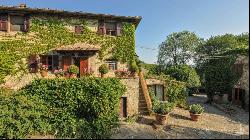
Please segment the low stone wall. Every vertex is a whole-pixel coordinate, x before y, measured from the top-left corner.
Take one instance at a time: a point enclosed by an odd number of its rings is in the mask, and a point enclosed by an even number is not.
[[[127,97],[127,115],[130,116],[137,114],[138,114],[139,98],[139,78],[124,78],[122,80],[121,78],[122,85],[123,83],[126,87],[127,89],[126,93],[121,97]]]
[[[164,85],[164,82],[160,80],[152,78],[148,78],[150,79],[146,79],[147,86],[148,85]]]

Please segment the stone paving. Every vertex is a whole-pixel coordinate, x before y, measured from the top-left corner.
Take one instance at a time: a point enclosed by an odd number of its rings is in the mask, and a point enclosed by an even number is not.
[[[198,139],[212,139],[217,138],[221,139],[232,138],[236,139],[249,138],[249,113],[241,109],[237,109],[235,114],[231,115],[227,114],[224,112],[209,104],[205,104],[206,99],[206,95],[197,95],[188,97],[188,104],[199,103],[204,105],[205,111],[199,121],[195,122],[190,120],[190,116],[188,111],[180,108],[175,108],[172,113],[168,116],[168,120],[167,124],[163,126],[159,125],[154,125],[155,116],[142,116],[135,122],[131,124],[130,123],[122,122],[119,128],[113,129],[113,134],[111,138],[116,139],[151,139],[178,139],[182,138],[187,139],[193,138]]]

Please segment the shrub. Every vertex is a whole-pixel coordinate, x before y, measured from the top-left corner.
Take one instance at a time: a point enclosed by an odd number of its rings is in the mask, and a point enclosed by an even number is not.
[[[194,105],[190,105],[189,110],[191,113],[196,114],[200,114],[204,112],[204,107],[203,107],[199,104],[192,104]]]
[[[136,122],[139,117],[138,115],[132,115],[134,116],[130,116],[126,117],[126,120],[124,120],[130,124],[134,123],[135,122]]]
[[[187,83],[187,87],[190,88],[194,87],[198,87],[202,84],[200,82],[200,78],[198,74],[197,74],[195,69],[187,65],[180,65],[176,66],[172,66],[166,69],[164,73],[171,76],[172,77],[179,81],[185,82]]]
[[[102,64],[99,68],[99,72],[102,74],[104,74],[108,73],[109,69],[108,65],[106,64]]]
[[[5,92],[0,94],[0,115],[1,113],[0,122],[0,138],[24,138],[29,134],[54,134],[60,138],[109,138],[111,129],[118,124],[118,112],[119,100],[121,96],[125,91],[125,87],[120,83],[118,79],[112,78],[107,78],[103,79],[99,78],[81,78],[79,79],[41,79],[33,81],[30,85],[27,86],[17,93],[13,93]]]
[[[159,102],[159,104],[154,104],[153,108],[153,112],[156,112],[154,113],[165,115],[171,112],[174,106],[174,103],[166,102]]]
[[[197,74],[195,69],[187,65],[180,65],[176,66],[172,66],[168,68],[163,72],[168,75],[169,75],[179,81],[186,82],[189,93],[190,94],[194,93],[199,86],[201,86],[200,79],[199,75]]]
[[[131,64],[130,69],[131,72],[138,72],[139,69],[135,61],[134,60]]]
[[[79,68],[75,65],[70,65],[68,69],[68,72],[71,74],[78,74],[79,72]]]
[[[54,70],[54,74],[58,77],[63,77],[64,75],[64,71],[61,69],[57,70]]]

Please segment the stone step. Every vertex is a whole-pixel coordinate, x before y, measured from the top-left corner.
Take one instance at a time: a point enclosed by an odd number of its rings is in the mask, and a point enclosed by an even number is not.
[[[146,111],[144,110],[148,111],[147,106],[143,106],[145,107],[140,107],[137,109],[141,110]]]
[[[147,107],[147,106],[146,102],[142,103],[139,103],[139,108],[142,107]]]
[[[139,96],[139,99],[145,100],[145,97],[143,96]]]
[[[149,115],[149,112],[147,111],[139,111],[139,114],[142,115]]]

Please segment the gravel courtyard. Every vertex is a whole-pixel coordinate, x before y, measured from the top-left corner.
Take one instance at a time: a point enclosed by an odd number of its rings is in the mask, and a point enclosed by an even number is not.
[[[209,104],[203,104],[206,100],[206,95],[196,95],[187,98],[189,104],[197,103],[201,103],[205,108],[205,112],[197,123],[190,120],[190,116],[188,110],[181,109],[179,108],[175,108],[172,113],[168,117],[166,126],[154,125],[153,124],[155,118],[152,116],[141,116],[136,122],[132,123],[122,122],[119,128],[113,129],[113,134],[111,138],[116,139],[164,139],[175,139],[186,138],[184,139],[193,138],[207,139],[222,138],[220,139],[229,138],[240,139],[245,138],[249,138],[249,113],[241,109],[236,109],[237,111],[233,114],[229,115]]]

